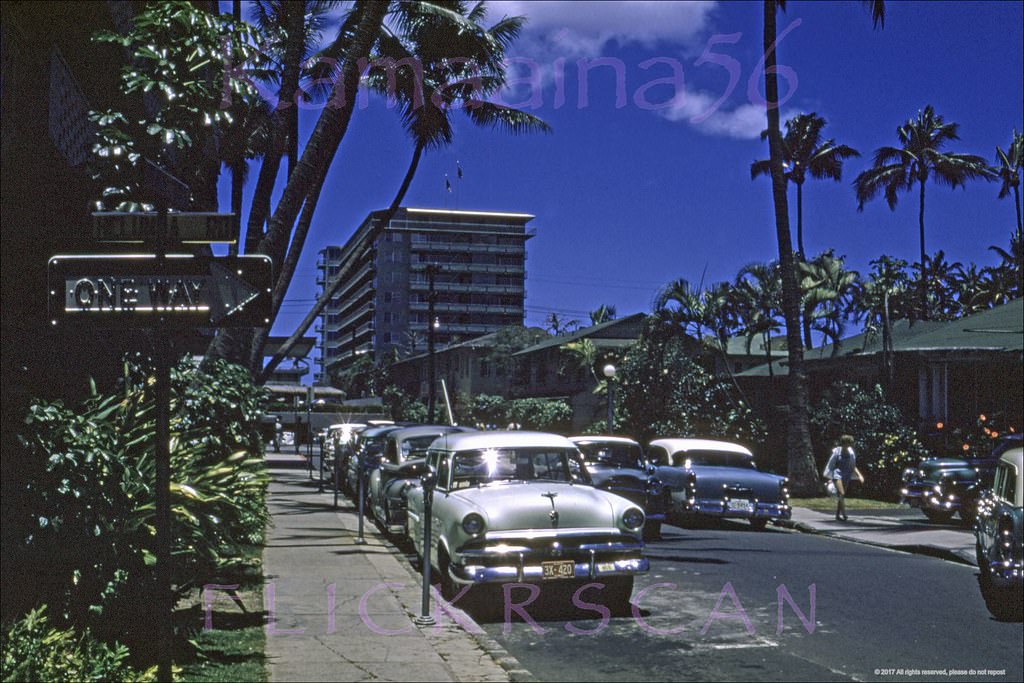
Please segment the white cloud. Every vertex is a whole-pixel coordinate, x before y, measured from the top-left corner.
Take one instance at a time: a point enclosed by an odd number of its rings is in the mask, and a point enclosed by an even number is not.
[[[718,97],[702,92],[685,91],[678,94],[670,107],[660,111],[661,115],[670,121],[688,123],[699,132],[712,135],[722,135],[738,139],[756,139],[767,126],[765,106],[748,102],[731,109],[726,109],[722,106],[714,108]],[[783,121],[792,114],[784,113]]]
[[[663,1],[544,1],[496,0],[488,3],[487,24],[506,16],[524,15],[529,19],[511,55],[521,61],[513,71],[518,82],[502,95],[509,102],[526,102],[529,96],[552,85],[555,71],[553,66],[559,58],[572,69],[577,58],[601,58],[609,43],[636,44],[650,48],[661,44],[681,53],[701,48],[710,28],[711,15],[717,3],[712,1],[667,2]],[[767,125],[764,106],[748,102],[733,104],[739,97],[735,93],[719,106],[714,106],[720,95],[681,88],[669,107],[656,110],[657,114],[671,121],[689,125],[700,133],[740,139],[756,139]],[[536,77],[532,84],[524,79],[530,76]]]
[[[550,0],[539,2],[525,2],[521,0],[497,0],[488,4],[488,21],[495,21],[503,16],[522,15],[528,17],[527,29],[529,33],[554,36],[561,47],[575,47],[581,50],[577,55],[597,56],[604,45],[612,40],[623,42],[634,42],[649,46],[659,42],[686,44],[693,41],[707,26],[709,15],[716,3],[708,0],[675,2],[643,0],[623,1],[570,1]]]

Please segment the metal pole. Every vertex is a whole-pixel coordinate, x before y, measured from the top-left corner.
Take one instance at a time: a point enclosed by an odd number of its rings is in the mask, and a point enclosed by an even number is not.
[[[358,499],[358,533],[354,544],[361,545],[366,543],[364,536],[364,521],[365,489],[365,477],[364,464],[361,456],[355,454],[351,457],[357,457],[357,463],[358,487],[357,493]]]
[[[436,371],[434,354],[435,344],[434,326],[436,297],[435,286],[435,277],[438,267],[434,264],[429,264],[425,270],[428,277],[428,394],[428,423],[433,424],[435,412],[436,394]]]
[[[416,625],[425,626],[433,625],[435,621],[430,612],[431,563],[432,499],[434,484],[431,474],[424,476],[423,483],[424,507],[422,521],[423,527],[422,591],[421,614],[414,619]]]
[[[614,412],[613,383],[612,378],[609,378],[607,384],[607,430],[610,435],[614,432]]]
[[[170,439],[170,341],[164,330],[158,330],[156,337],[156,443],[155,447],[156,491],[156,561],[158,640],[158,680],[163,681],[172,681],[173,633],[173,596],[171,588],[172,574],[171,568]]]
[[[172,340],[166,326],[166,319],[161,315],[154,333],[156,370],[155,398],[156,402],[155,487],[156,541],[156,589],[158,656],[158,681],[173,681],[173,633],[172,550],[170,446],[171,362]],[[160,235],[156,251],[157,260],[161,267],[166,265],[167,216],[168,212],[166,202],[161,201],[158,210],[163,219],[163,234]]]

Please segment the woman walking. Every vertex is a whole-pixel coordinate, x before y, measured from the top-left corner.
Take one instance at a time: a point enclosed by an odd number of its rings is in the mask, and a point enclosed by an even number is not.
[[[824,476],[827,481],[832,481],[836,489],[837,499],[836,521],[846,521],[845,496],[851,481],[855,476],[862,485],[865,479],[856,466],[856,455],[853,447],[855,442],[851,435],[842,435],[839,440],[839,445],[833,449],[824,470]]]

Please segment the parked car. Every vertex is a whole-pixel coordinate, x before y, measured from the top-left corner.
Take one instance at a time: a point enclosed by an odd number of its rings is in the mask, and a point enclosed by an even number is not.
[[[593,487],[573,443],[561,436],[537,432],[492,431],[451,435],[432,444],[426,458],[436,476],[431,523],[432,535],[429,549],[423,548],[424,487],[413,488],[407,493],[410,534],[419,555],[436,567],[444,596],[453,596],[460,585],[518,582],[541,584],[563,580],[604,583],[602,595],[609,605],[625,606],[632,592],[634,575],[649,571],[649,562],[643,555],[642,532],[645,514],[632,501]]]
[[[1024,564],[1022,560],[1022,532],[1024,525],[1024,449],[1017,447],[1003,453],[996,468],[991,489],[986,489],[979,497],[975,527],[977,560],[980,574],[979,583],[984,600],[991,614],[999,620],[1021,620],[1024,600]]]
[[[651,441],[647,455],[656,468],[656,473],[670,493],[672,503],[669,513],[669,520],[684,524],[703,517],[732,518],[747,519],[755,530],[763,530],[770,519],[790,519],[792,510],[789,504],[788,478],[759,471],[756,466],[752,452],[744,446],[724,441],[690,438],[668,438]]]
[[[357,461],[356,457],[365,462],[372,462],[380,457],[386,447],[388,433],[404,428],[400,425],[388,425],[370,426],[356,433],[349,457],[344,459],[344,463],[340,462],[338,475],[341,489],[355,498],[357,494],[351,488],[351,481],[358,485],[358,480],[349,481],[349,468]]]
[[[966,524],[973,523],[977,508],[977,502],[981,491],[991,487],[996,467],[1002,454],[1011,448],[1020,447],[1023,442],[1021,434],[1012,434],[998,440],[990,453],[986,456],[969,458],[926,458],[915,467],[907,468],[902,475],[901,502],[920,509],[930,521],[941,523],[948,522],[957,512]]]
[[[426,470],[424,459],[427,447],[439,437],[450,434],[477,431],[473,428],[444,425],[421,425],[395,430],[387,435],[384,448],[378,459],[367,461],[368,483],[366,489],[368,507],[383,530],[394,534],[406,534],[406,490],[420,484],[420,478]]]
[[[587,471],[596,487],[624,497],[641,506],[645,513],[644,541],[660,538],[661,527],[672,500],[655,474],[653,466],[648,465],[641,445],[633,439],[613,436],[572,436],[568,439],[575,444],[582,454]]]

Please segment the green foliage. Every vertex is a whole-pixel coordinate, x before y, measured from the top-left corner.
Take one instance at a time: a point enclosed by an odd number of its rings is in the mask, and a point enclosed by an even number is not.
[[[402,421],[426,423],[428,408],[423,402],[413,399],[393,385],[388,385],[382,393],[382,400],[391,418],[396,421]]]
[[[558,399],[530,398],[513,400],[509,402],[507,412],[509,423],[516,423],[522,429],[552,432],[565,432],[571,428],[572,409],[566,401]]]
[[[521,429],[553,432],[567,432],[571,427],[572,409],[566,401],[558,399],[532,398],[507,400],[499,396],[480,394],[471,398],[464,397],[460,400],[457,421],[461,424],[477,426],[504,428],[515,422]]]
[[[459,424],[481,428],[490,426],[503,427],[508,424],[508,402],[500,396],[484,394],[478,394],[472,397],[464,394],[460,396],[457,408],[456,417]]]
[[[955,450],[951,455],[955,457],[986,457],[990,454],[998,438],[1013,433],[1007,428],[1005,414],[998,413],[994,414],[980,414],[972,425],[965,427],[957,427],[952,430],[952,445]]]
[[[111,396],[94,396],[74,411],[58,403],[37,403],[31,407],[22,438],[28,475],[23,505],[5,523],[14,524],[21,547],[13,548],[15,559],[4,564],[26,586],[25,599],[31,604],[44,596],[62,619],[91,624],[103,637],[142,638],[154,588],[155,490],[155,395],[151,370],[139,358],[126,362],[123,388]],[[172,370],[171,440],[173,585],[178,596],[226,573],[247,567],[244,548],[261,542],[268,517],[265,505],[266,476],[257,417],[264,396],[242,369],[220,362],[201,372],[184,361]]]
[[[132,668],[128,663],[129,651],[125,646],[118,644],[108,645],[94,638],[88,630],[58,629],[50,625],[45,606],[31,611],[2,632],[2,666],[0,680],[9,681],[156,681],[156,666],[144,672]]]
[[[244,79],[238,67],[254,56],[254,33],[245,23],[235,23],[229,15],[213,15],[186,1],[151,3],[133,17],[133,28],[126,33],[99,32],[93,40],[122,47],[132,58],[121,70],[121,87],[127,109],[149,112],[147,118],[137,119],[116,110],[89,113],[98,130],[91,164],[93,177],[104,182],[103,203],[117,210],[138,210],[145,207],[144,184],[142,180],[144,158],[167,165],[172,159],[185,168],[198,166],[197,159],[208,152],[204,149],[236,124],[229,110],[237,98],[253,100],[258,91]],[[144,108],[141,100],[148,95]]]
[[[718,381],[690,358],[684,339],[674,338],[656,341],[644,337],[626,353],[620,365],[616,391],[618,411],[618,428],[644,441],[659,437],[720,437],[745,443],[755,448],[765,440],[764,426],[728,384]]]
[[[906,467],[913,465],[928,454],[915,432],[897,408],[887,403],[884,392],[879,385],[868,391],[848,382],[837,382],[828,389],[817,404],[811,407],[810,421],[814,450],[819,471],[823,468],[832,449],[842,434],[850,434],[855,438],[858,468],[865,475],[863,494],[885,500],[897,496],[901,474]]]

